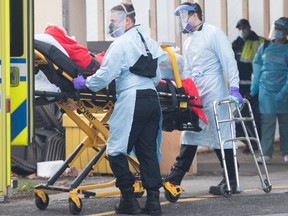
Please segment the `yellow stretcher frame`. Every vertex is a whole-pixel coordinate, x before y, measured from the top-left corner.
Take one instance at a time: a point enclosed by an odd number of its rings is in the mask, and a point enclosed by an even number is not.
[[[81,200],[78,196],[80,193],[86,197],[104,197],[114,195],[119,195],[121,191],[117,190],[102,192],[96,192],[91,190],[111,187],[115,185],[115,180],[105,183],[93,185],[80,185],[90,172],[96,168],[103,159],[108,159],[105,153],[109,130],[107,127],[110,115],[112,114],[114,104],[114,100],[107,101],[107,96],[97,92],[93,97],[97,97],[97,102],[107,103],[103,106],[96,106],[89,98],[89,94],[85,93],[80,93],[80,97],[85,99],[74,100],[73,98],[68,98],[56,103],[58,107],[65,111],[65,112],[87,136],[84,139],[74,151],[65,161],[58,171],[48,180],[46,184],[42,184],[35,186],[35,203],[38,208],[42,210],[48,206],[49,202],[49,195],[43,190],[52,190],[68,192],[69,204],[69,209],[72,214],[77,214],[81,212],[82,208],[82,204]],[[86,148],[93,148],[97,153],[78,176],[74,180],[69,187],[59,187],[53,186],[67,168],[72,167],[73,164]],[[42,64],[47,64],[45,56],[35,49],[35,66]],[[140,179],[136,179],[134,186],[135,196],[142,196],[144,192]],[[131,167],[136,171],[136,175],[140,173],[139,166],[139,161],[134,157],[128,156]],[[88,123],[81,119],[75,112],[73,107],[87,119]],[[70,75],[63,70],[62,75],[72,82],[73,79]],[[93,114],[103,114],[102,120],[98,120]],[[57,70],[59,66],[53,64],[54,68]],[[86,106],[88,102],[91,106]]]
[[[56,103],[77,125],[80,128],[87,134],[87,137],[81,142],[77,148],[66,160],[61,168],[47,181],[46,185],[37,185],[35,188],[35,202],[38,208],[41,209],[48,206],[49,202],[49,196],[41,189],[69,192],[69,208],[72,214],[82,211],[82,203],[78,195],[82,194],[86,197],[102,197],[121,194],[119,190],[97,193],[91,190],[115,186],[115,180],[111,181],[111,182],[94,185],[87,185],[81,186],[80,183],[87,177],[89,173],[97,167],[102,159],[106,158],[105,152],[106,148],[105,144],[108,138],[108,130],[106,125],[113,110],[113,102],[109,101],[105,107],[94,107],[94,109],[87,109],[81,100],[79,102],[69,98],[65,101]],[[62,174],[68,167],[72,167],[73,164],[86,148],[93,148],[97,153],[93,159],[88,164],[72,183],[68,188],[52,186],[59,179]],[[89,125],[82,120],[71,108],[71,105],[77,108],[89,121]],[[141,185],[141,182],[137,181],[134,187],[135,193],[141,195],[145,192]],[[139,172],[138,161],[134,158],[130,157],[129,161],[137,172]],[[102,113],[104,116],[101,121],[94,117],[93,113]]]
[[[89,93],[88,95],[88,99],[83,99],[88,94],[80,93],[80,99],[76,100],[72,98],[68,98],[56,103],[58,107],[65,111],[65,112],[87,136],[67,159],[57,172],[48,180],[46,184],[42,184],[35,186],[35,204],[39,209],[44,210],[49,204],[49,195],[43,190],[52,190],[68,192],[69,204],[69,209],[72,214],[79,214],[82,209],[82,202],[78,195],[84,195],[84,197],[104,197],[114,195],[119,195],[121,191],[117,190],[103,192],[96,192],[91,190],[106,188],[115,186],[115,180],[105,183],[93,185],[80,185],[81,183],[88,174],[98,166],[101,160],[107,158],[105,153],[109,130],[106,126],[112,113],[114,105],[114,101],[112,100],[108,101],[105,106],[95,106],[91,100],[89,100]],[[61,187],[53,186],[65,170],[70,167],[86,148],[93,148],[97,153],[94,158],[90,161],[80,174],[74,180],[69,187]],[[144,189],[142,186],[141,179],[137,178],[138,174],[140,173],[138,160],[132,156],[128,156],[129,163],[136,172],[136,179],[134,185],[134,191],[136,196],[140,197],[144,194]],[[181,89],[182,85],[177,66],[175,54],[168,46],[162,46],[162,49],[167,52],[171,59],[174,74],[177,88]],[[42,64],[47,64],[45,56],[35,49],[35,66]],[[83,114],[89,123],[85,123],[75,112],[71,107],[75,107],[77,111]],[[69,74],[62,70],[61,74],[72,82],[73,78]],[[101,102],[101,97],[103,97],[103,102],[107,101],[107,95],[95,94]],[[96,119],[93,114],[104,114],[104,117],[100,120]],[[181,108],[184,108],[188,106],[187,102],[181,101],[182,104]],[[53,64],[54,68],[57,70],[59,66]],[[91,106],[87,106],[83,103],[91,103]],[[43,93],[44,97],[47,93]]]

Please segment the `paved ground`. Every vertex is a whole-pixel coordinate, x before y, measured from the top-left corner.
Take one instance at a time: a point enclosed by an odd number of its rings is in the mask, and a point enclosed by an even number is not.
[[[221,196],[213,196],[208,194],[208,190],[209,186],[218,184],[221,179],[221,170],[214,152],[207,152],[198,154],[198,172],[197,176],[186,176],[182,183],[184,191],[181,195],[180,199],[175,203],[171,203],[167,201],[164,195],[164,190],[161,191],[161,200],[163,215],[201,215],[205,216],[212,215],[230,216],[257,215],[266,215],[281,216],[288,215],[288,164],[283,163],[283,158],[280,154],[277,146],[273,157],[272,164],[267,166],[270,179],[272,186],[272,192],[266,193],[261,189],[262,187],[256,166],[251,155],[242,154],[242,149],[238,150],[237,157],[240,163],[240,169],[239,174],[242,193],[233,195],[228,198]],[[33,198],[28,198],[24,200],[16,200],[11,199],[4,203],[0,203],[0,215],[54,215],[70,215],[67,193],[52,194],[48,190],[50,200],[49,205],[46,210],[41,211],[35,206]],[[79,195],[82,201],[83,207],[80,215],[115,215],[113,209],[119,200],[119,196],[112,196],[100,198],[85,198]],[[100,177],[88,177],[83,184],[96,184],[113,180],[113,178],[108,176]],[[144,205],[145,199],[145,195],[137,200],[139,200],[140,205]],[[266,178],[265,172],[261,171],[261,177]],[[74,179],[63,179],[69,183]],[[113,189],[109,187],[109,192]],[[264,168],[261,164],[260,168]]]

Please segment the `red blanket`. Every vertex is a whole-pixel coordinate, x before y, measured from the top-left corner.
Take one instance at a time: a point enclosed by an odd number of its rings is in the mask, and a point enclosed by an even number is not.
[[[53,36],[62,46],[66,51],[71,59],[72,60],[80,67],[84,69],[88,67],[92,60],[92,56],[90,55],[90,51],[85,47],[79,44],[65,33],[62,29],[56,26],[52,26],[50,25],[45,29],[44,33]],[[105,53],[103,52],[95,56],[95,58],[100,64],[101,67],[103,59]]]
[[[201,103],[199,95],[197,88],[195,84],[191,78],[187,78],[183,80],[182,81],[182,85],[185,90],[186,94],[191,95],[196,97],[198,98],[192,101],[194,104],[201,105]],[[202,109],[202,108],[195,107],[191,106],[192,109],[199,117],[205,124],[208,124],[207,118],[206,117]]]

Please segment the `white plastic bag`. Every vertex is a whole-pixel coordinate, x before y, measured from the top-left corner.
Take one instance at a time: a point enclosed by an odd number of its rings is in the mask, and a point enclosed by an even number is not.
[[[166,51],[165,58],[164,56],[161,62],[160,61],[159,67],[161,71],[162,80],[163,79],[175,80],[174,73],[173,71],[171,59],[167,52]],[[176,61],[178,69],[179,74],[181,79],[182,80],[188,77],[186,75],[184,72],[184,59],[182,55],[175,53]]]
[[[35,76],[35,90],[38,91],[42,91],[57,92],[61,92],[60,88],[56,86],[57,85],[51,83],[46,76],[40,69],[37,74]],[[53,97],[47,97],[47,100],[52,100],[55,98]]]

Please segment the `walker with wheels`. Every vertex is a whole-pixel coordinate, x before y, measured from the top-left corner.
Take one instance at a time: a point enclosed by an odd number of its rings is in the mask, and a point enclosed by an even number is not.
[[[233,101],[228,98],[223,99],[214,101],[213,108],[216,125],[217,129],[217,133],[220,144],[222,158],[224,170],[224,176],[226,180],[226,184],[223,184],[220,189],[221,193],[224,197],[229,197],[232,193],[230,185],[229,178],[226,165],[224,149],[224,145],[228,142],[232,142],[233,150],[233,154],[235,167],[236,181],[237,185],[236,188],[236,192],[240,192],[239,175],[237,163],[236,147],[237,149],[236,141],[247,141],[248,145],[253,157],[260,180],[260,187],[264,192],[268,193],[272,190],[272,186],[270,181],[266,164],[264,159],[262,150],[257,131],[252,109],[248,100],[243,98],[243,106],[248,106],[249,112],[249,116],[242,116],[240,110]],[[173,202],[177,202],[183,190],[181,186],[172,184],[168,181],[166,182],[164,181],[163,185],[165,192],[165,196],[168,201]],[[251,144],[251,139],[257,143],[259,150],[259,154],[262,160],[263,164],[263,170],[261,170],[257,162],[256,156]],[[230,130],[230,138],[223,140],[221,135],[222,133],[221,129],[220,124],[229,124]],[[226,119],[219,119],[217,108],[217,107],[221,106],[227,106],[228,118]],[[235,123],[241,124],[245,135],[245,137],[236,137],[234,127]],[[250,137],[246,129],[245,122],[252,122],[256,137]],[[262,174],[264,169],[264,175]]]
[[[239,182],[239,175],[237,161],[237,146],[236,141],[246,141],[251,152],[251,154],[255,163],[256,167],[260,180],[261,188],[264,192],[268,193],[272,190],[272,186],[270,181],[266,164],[264,158],[255,122],[252,110],[250,103],[247,99],[243,99],[243,106],[248,106],[249,112],[249,116],[242,116],[240,108],[229,98],[214,101],[213,108],[219,142],[220,142],[220,148],[223,162],[224,176],[226,180],[226,184],[221,185],[220,189],[221,193],[224,197],[229,197],[232,193],[229,180],[226,164],[224,148],[225,144],[229,142],[232,142],[233,153],[235,169],[236,181],[236,192],[240,192],[241,190]],[[259,154],[262,160],[263,166],[263,170],[261,170],[256,159],[255,152],[252,146],[251,142],[252,140],[256,142],[259,150]],[[222,139],[221,135],[223,131],[221,131],[220,124],[229,124],[230,128],[230,139]],[[227,119],[220,119],[216,108],[220,106],[226,106],[229,114]],[[235,131],[234,129],[235,123],[240,123],[246,137],[236,137]],[[254,129],[255,137],[250,137],[244,124],[251,121]],[[264,174],[262,173],[264,169]]]

